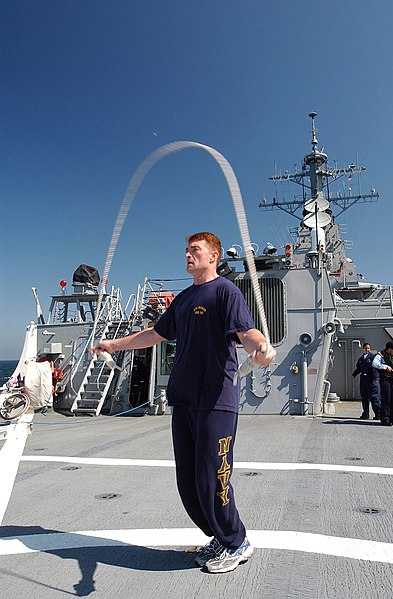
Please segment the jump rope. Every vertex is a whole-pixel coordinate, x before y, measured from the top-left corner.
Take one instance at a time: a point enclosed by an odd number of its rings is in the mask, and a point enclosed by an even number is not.
[[[224,156],[212,147],[194,141],[177,141],[162,146],[150,154],[138,167],[130,181],[120,207],[111,238],[102,277],[92,335],[92,348],[93,346],[98,320],[104,292],[113,258],[122,229],[130,208],[141,184],[153,166],[164,157],[179,151],[190,148],[199,148],[205,150],[216,160],[224,175],[230,191],[245,254],[252,287],[261,325],[261,329],[266,341],[266,354],[270,347],[270,338],[261,292],[258,281],[245,210],[238,182],[230,164]],[[235,375],[233,385],[237,384],[238,378],[244,376],[254,368],[255,364],[254,358],[250,355],[239,367]],[[100,352],[103,358],[112,369],[117,367],[109,352]]]
[[[266,341],[266,354],[270,350],[270,337],[260,288],[258,280],[244,205],[238,182],[231,165],[223,155],[212,147],[194,141],[177,141],[162,146],[150,154],[137,168],[129,183],[121,204],[113,230],[104,267],[97,304],[95,319],[93,325],[91,349],[93,347],[104,293],[113,259],[121,232],[130,208],[143,181],[153,166],[161,159],[171,154],[190,148],[199,148],[209,153],[217,162],[223,173],[229,188],[244,250],[254,296],[260,320],[261,329]],[[238,379],[249,373],[257,365],[250,354],[239,367],[234,377],[233,384],[237,384]],[[119,368],[109,353],[105,351],[99,353],[111,369]],[[112,416],[124,415],[142,407],[147,403]],[[72,424],[78,423],[83,421],[73,421]],[[58,424],[48,422],[47,424]]]

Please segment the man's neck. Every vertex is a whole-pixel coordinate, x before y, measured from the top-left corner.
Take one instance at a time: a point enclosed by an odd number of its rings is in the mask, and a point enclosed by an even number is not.
[[[200,285],[211,281],[219,277],[216,272],[205,271],[205,272],[198,274],[194,276],[194,285]]]

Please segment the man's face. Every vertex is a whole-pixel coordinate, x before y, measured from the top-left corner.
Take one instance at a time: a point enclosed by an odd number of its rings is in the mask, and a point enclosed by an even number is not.
[[[388,354],[393,355],[393,349],[389,348],[386,350]]]
[[[370,353],[371,349],[371,346],[370,345],[366,345],[365,347],[364,345],[363,352],[365,354],[366,354]]]
[[[215,266],[217,261],[217,252],[211,250],[205,239],[201,240],[195,241],[189,243],[186,250],[186,269],[189,274],[194,275],[205,271],[213,266]]]

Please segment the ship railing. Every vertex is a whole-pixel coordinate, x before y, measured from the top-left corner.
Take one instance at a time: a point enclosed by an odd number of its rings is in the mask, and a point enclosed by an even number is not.
[[[84,346],[76,363],[72,369],[70,377],[70,382],[72,391],[75,392],[72,384],[75,375],[79,368],[88,348],[94,344],[95,339],[93,339],[94,327],[92,331],[86,340]],[[100,322],[105,313],[110,302],[110,296],[107,296],[101,308],[98,319],[98,322]],[[100,333],[98,338],[101,338],[103,333],[99,332],[99,329],[95,331]],[[75,355],[76,351],[79,347],[73,350],[72,354]],[[107,320],[107,318],[104,319]]]
[[[105,383],[104,389],[101,391],[102,387],[101,384],[101,377],[107,374],[107,367],[105,362],[103,361],[97,374],[95,384],[97,391],[101,393],[101,398],[99,401],[95,411],[96,415],[99,414],[107,396],[114,374],[113,369]],[[127,323],[127,328],[132,327],[135,317],[129,320],[126,314],[126,311],[122,311],[121,316],[111,338],[117,338],[124,324]],[[81,389],[88,380],[95,362],[96,357],[94,355],[86,372],[84,379],[81,385]],[[102,334],[101,339],[105,339],[112,323],[108,322]]]
[[[380,297],[376,297],[366,298],[362,301],[365,305],[375,303],[376,305],[376,311],[372,316],[375,318],[379,316],[382,309],[389,307],[390,316],[393,316],[393,286],[389,285],[382,290]],[[358,299],[350,300],[346,300],[343,298],[334,290],[334,302],[335,306],[345,306],[351,316],[354,317],[356,316],[351,308],[352,302],[358,304]]]
[[[76,355],[80,351],[79,357],[76,363],[71,367],[70,378],[70,386],[72,393],[76,394],[79,392],[73,387],[73,382],[76,374],[79,370],[81,364],[90,348],[94,344],[93,335],[93,330],[85,341],[83,339],[78,346],[73,348],[71,357]],[[100,331],[100,338],[102,338],[105,333]],[[104,329],[104,332],[108,326],[108,323]]]
[[[93,337],[94,330],[93,330],[86,342],[73,374],[71,382],[71,388],[75,396],[74,401],[71,407],[71,413],[77,410],[78,404],[78,400],[81,396],[82,391],[87,383],[94,365],[95,360],[97,359],[97,355],[92,355],[88,366],[86,369],[78,390],[74,389],[72,382],[76,372],[78,371],[78,367],[83,357],[89,349],[89,344],[94,342]],[[104,338],[109,328],[110,324],[108,321],[101,335],[101,339]],[[98,375],[97,380],[98,380],[102,373],[103,368],[105,365],[104,360]]]
[[[160,309],[162,307],[160,299],[160,293],[163,289],[163,285],[161,282],[156,284],[157,289],[154,288],[153,284],[149,279],[145,279],[144,286],[144,297],[143,295],[144,304],[147,305],[150,303],[151,298],[157,300],[157,305]]]
[[[173,293],[173,291],[170,292],[164,289],[163,281],[157,280],[145,279],[142,291],[141,311],[142,310],[147,307],[152,307],[156,310],[161,314],[166,311],[167,306],[165,296],[166,293]]]
[[[390,285],[388,286],[387,286],[383,293],[376,313],[375,316],[378,316],[381,309],[384,303],[386,303],[386,300],[388,300],[390,305],[390,314],[393,315],[393,305],[392,286]]]
[[[347,309],[351,316],[354,317],[354,313],[353,312],[348,304],[345,299],[344,299],[334,290],[333,296],[335,308],[336,307],[339,305],[344,305]]]
[[[134,313],[136,305],[136,301],[137,297],[135,293],[131,293],[129,297],[126,304],[124,311],[126,317],[129,310],[129,315],[127,318],[128,322],[129,321],[134,317]],[[129,308],[129,307],[132,301],[133,302],[131,308]]]
[[[105,360],[104,362],[103,360],[101,366],[97,374],[96,385],[97,390],[101,389],[100,388],[100,383],[101,377],[106,366]],[[86,372],[85,379],[82,384],[81,388],[85,382],[86,383],[89,377],[95,360],[96,360],[97,356],[95,353],[92,357],[89,367]],[[101,338],[100,336],[100,341],[105,339],[111,323],[108,322],[102,333]],[[113,336],[115,339],[119,330],[120,322]]]
[[[105,381],[104,390],[101,385],[102,376],[107,373],[107,367],[105,361],[102,361],[97,373],[97,377],[95,383],[96,389],[101,393],[101,397],[94,411],[97,416],[100,412],[103,404],[105,400],[114,374],[113,369],[110,373],[109,378]],[[86,370],[80,385],[78,391],[71,387],[75,397],[71,410],[72,411],[77,411],[78,401],[81,397],[82,392],[89,380],[97,359],[97,355],[92,355],[88,366]],[[117,337],[122,325],[127,321],[127,325],[129,321],[122,316],[118,322],[113,334],[113,338]],[[108,331],[113,323],[108,320],[100,336],[100,340],[107,338]],[[96,341],[92,339],[93,330],[86,343],[80,359],[82,358],[86,351],[89,351],[89,343]]]
[[[111,292],[106,299],[103,308],[100,313],[100,318],[103,317],[106,321],[121,320],[124,316],[124,312],[122,308],[121,301],[121,292],[120,288],[114,288],[112,285]],[[104,318],[104,308],[107,308],[107,313]]]
[[[143,313],[146,307],[150,305],[149,299],[150,297],[158,294],[162,289],[163,285],[161,283],[158,287],[158,289],[154,289],[153,285],[149,279],[145,277],[143,284],[139,284],[137,290],[136,294],[132,294],[129,299],[127,303],[127,308],[129,304],[133,299],[133,304],[131,310],[129,311],[128,322],[133,325],[138,320],[140,321],[144,319]],[[124,311],[127,312],[127,309]]]
[[[73,382],[76,374],[79,370],[80,366],[90,347],[95,344],[95,342],[103,339],[106,333],[111,316],[115,316],[119,312],[118,308],[114,308],[114,304],[120,304],[120,323],[124,322],[124,313],[121,308],[120,299],[120,290],[118,289],[115,291],[112,287],[111,294],[106,297],[101,307],[98,319],[99,323],[103,321],[107,324],[104,328],[101,327],[96,329],[95,336],[93,340],[94,328],[84,343],[83,341],[77,348],[73,348],[72,355],[73,357],[82,346],[79,357],[76,363],[72,366],[70,374],[70,386],[72,393],[76,394],[79,392],[73,387]],[[115,302],[112,301],[115,296]]]

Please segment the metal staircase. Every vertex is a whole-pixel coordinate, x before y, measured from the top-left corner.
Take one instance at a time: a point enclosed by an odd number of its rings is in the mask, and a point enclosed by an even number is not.
[[[74,401],[71,407],[71,412],[75,414],[88,414],[98,416],[107,397],[114,377],[119,371],[110,369],[102,358],[98,355],[94,354],[87,369]],[[108,323],[104,330],[102,339],[112,339],[126,336],[129,331],[129,323],[126,321]],[[116,363],[120,365],[124,356],[124,352],[120,351],[113,356]]]

